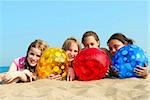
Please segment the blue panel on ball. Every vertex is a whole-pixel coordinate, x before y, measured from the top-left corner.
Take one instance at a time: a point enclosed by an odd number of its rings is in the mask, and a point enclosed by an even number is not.
[[[112,59],[113,69],[118,70],[119,74],[119,77],[122,78],[134,77],[138,77],[134,71],[134,68],[138,66],[137,65],[144,67],[144,64],[148,64],[148,59],[143,50],[139,47],[135,45],[130,45],[132,44],[128,45],[127,45],[119,49],[116,53]]]

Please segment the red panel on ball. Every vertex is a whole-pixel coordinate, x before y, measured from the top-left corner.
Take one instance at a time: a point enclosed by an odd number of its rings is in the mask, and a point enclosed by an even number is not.
[[[87,81],[92,80],[98,80],[104,77],[108,69],[110,64],[110,60],[106,53],[103,51],[97,48],[87,48],[89,49],[85,49],[80,52],[76,57],[74,60],[73,65],[74,69],[76,74],[80,81],[81,80]]]

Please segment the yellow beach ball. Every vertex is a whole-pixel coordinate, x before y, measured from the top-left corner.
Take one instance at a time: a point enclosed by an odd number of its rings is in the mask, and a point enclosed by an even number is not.
[[[45,50],[40,59],[36,67],[36,71],[39,78],[45,78],[51,74],[57,74],[61,75],[63,80],[66,79],[67,73],[68,73],[69,59],[65,51],[59,48],[49,48]]]

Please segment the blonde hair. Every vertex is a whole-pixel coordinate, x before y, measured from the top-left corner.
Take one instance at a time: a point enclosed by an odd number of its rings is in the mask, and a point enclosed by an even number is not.
[[[29,50],[30,52],[31,47],[37,48],[43,52],[44,50],[48,48],[48,44],[44,41],[40,39],[37,39],[31,43],[28,48],[27,53],[28,55]]]
[[[81,47],[79,41],[73,37],[69,37],[71,38],[67,38],[63,44],[62,49],[66,51],[68,50],[73,42],[76,43],[77,43],[77,45],[80,52]]]

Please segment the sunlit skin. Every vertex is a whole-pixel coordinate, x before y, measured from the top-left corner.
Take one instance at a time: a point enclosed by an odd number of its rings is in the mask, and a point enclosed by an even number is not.
[[[36,66],[38,61],[39,61],[41,54],[42,53],[41,50],[40,50],[37,48],[31,47],[30,52],[29,50],[27,60],[30,66]]]
[[[98,48],[100,44],[98,40],[97,42],[93,36],[89,36],[85,38],[84,41],[84,48]]]
[[[126,45],[124,44],[120,41],[116,39],[111,39],[113,40],[110,40],[109,44],[108,44],[111,55],[114,56],[116,52],[117,51],[122,47]]]
[[[76,56],[78,53],[79,52],[77,43],[73,42],[72,43],[70,47],[66,52],[69,56],[70,61],[73,61]]]
[[[77,55],[79,51],[79,50],[78,46],[76,42],[72,42],[70,47],[67,51],[66,49],[66,52],[69,56],[69,60],[72,62]],[[71,81],[75,79],[75,73],[71,65],[68,70],[70,70],[68,72],[67,81]]]

